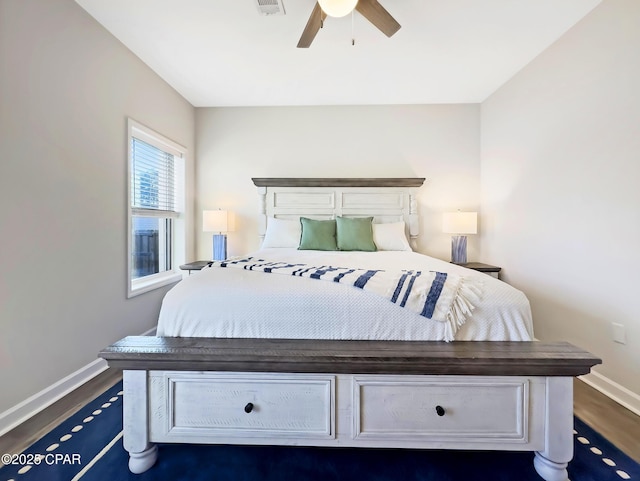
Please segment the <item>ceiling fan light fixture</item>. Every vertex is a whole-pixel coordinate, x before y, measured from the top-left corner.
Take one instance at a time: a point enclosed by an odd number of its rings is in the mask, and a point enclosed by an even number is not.
[[[359,0],[317,0],[320,6],[326,15],[333,17],[343,17],[347,15],[352,12],[355,8]]]

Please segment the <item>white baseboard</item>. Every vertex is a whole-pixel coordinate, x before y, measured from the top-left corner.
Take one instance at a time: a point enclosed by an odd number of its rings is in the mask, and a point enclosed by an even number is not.
[[[579,379],[591,386],[634,413],[640,416],[640,396],[603,375],[597,372],[592,370],[591,373],[579,377]]]
[[[0,414],[0,437],[8,432],[82,385],[104,371],[108,368],[107,362],[103,359],[96,359],[96,360],[74,372],[69,375]],[[156,328],[154,327],[141,335],[155,335]]]
[[[96,359],[96,360],[28,398],[15,406],[0,414],[0,436],[13,429],[83,384],[107,369],[107,362],[103,359]]]

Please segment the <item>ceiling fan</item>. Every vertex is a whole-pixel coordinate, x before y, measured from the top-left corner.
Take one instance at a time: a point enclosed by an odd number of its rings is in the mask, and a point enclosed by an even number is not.
[[[357,3],[352,0],[344,2],[335,0],[329,3],[351,4],[351,6],[347,5],[346,10],[344,9],[333,15],[329,11],[329,16],[343,16],[349,13],[354,9],[353,5],[355,2],[355,9],[388,37],[394,35],[401,27],[400,25],[377,0],[356,0]],[[311,44],[327,16],[327,0],[319,0],[315,5],[304,30],[297,45],[297,48],[308,48]],[[325,4],[325,10],[321,5],[321,3]]]

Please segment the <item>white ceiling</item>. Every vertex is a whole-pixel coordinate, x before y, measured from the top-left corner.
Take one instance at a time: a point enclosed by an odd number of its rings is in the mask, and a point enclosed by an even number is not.
[[[379,0],[403,27],[393,37],[387,38],[357,12],[353,19],[356,46],[351,45],[352,17],[328,18],[309,49],[297,49],[296,45],[316,0],[283,0],[287,15],[261,16],[254,0],[75,0],[91,15],[196,107],[220,106],[330,105],[387,104],[478,103],[486,98],[596,6],[602,0]]]

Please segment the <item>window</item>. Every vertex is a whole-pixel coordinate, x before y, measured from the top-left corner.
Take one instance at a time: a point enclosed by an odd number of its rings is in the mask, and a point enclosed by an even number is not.
[[[184,260],[184,160],[187,150],[168,139],[134,121],[129,119],[129,185],[128,288],[129,297],[175,282],[181,278],[177,268],[179,263]]]

